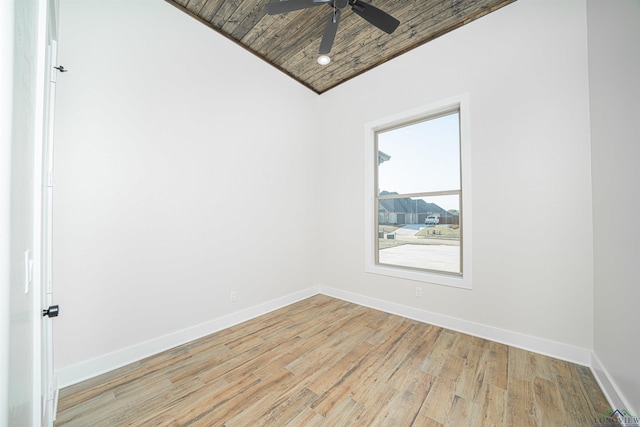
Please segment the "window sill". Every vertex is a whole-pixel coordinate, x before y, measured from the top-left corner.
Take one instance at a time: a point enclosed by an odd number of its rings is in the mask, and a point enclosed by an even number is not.
[[[376,265],[372,263],[368,263],[365,267],[365,272],[373,274],[383,275],[393,277],[446,286],[468,289],[472,289],[471,280],[467,277],[463,276],[449,275],[418,271],[400,267],[396,268],[389,266]]]

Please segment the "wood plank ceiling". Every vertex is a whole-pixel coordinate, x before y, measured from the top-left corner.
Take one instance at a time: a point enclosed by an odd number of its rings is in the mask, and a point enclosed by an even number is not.
[[[368,0],[367,2],[393,16],[401,22],[393,34],[389,35],[365,21],[348,8],[343,11],[334,44],[330,54],[331,60],[330,64],[322,66],[317,63],[318,51],[323,32],[332,12],[331,7],[324,5],[277,15],[266,15],[264,4],[279,0],[165,0],[169,3],[258,56],[317,93],[320,94],[346,81],[410,50],[515,1],[511,0]]]

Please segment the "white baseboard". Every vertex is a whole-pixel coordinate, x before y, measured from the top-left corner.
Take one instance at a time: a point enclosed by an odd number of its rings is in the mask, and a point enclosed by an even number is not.
[[[632,406],[625,398],[610,375],[605,367],[600,360],[595,352],[593,352],[590,366],[593,374],[600,387],[604,393],[612,409],[625,409],[635,415],[639,413],[640,408]]]
[[[320,293],[336,298],[419,321],[498,342],[515,347],[589,367],[608,401],[612,409],[625,409],[634,414],[640,414],[640,408],[632,406],[621,392],[596,354],[592,350],[553,341],[460,319],[440,314],[430,312],[330,287],[320,286]]]
[[[464,320],[366,296],[330,287],[320,286],[310,288],[223,316],[205,323],[170,334],[61,369],[56,372],[58,387],[63,388],[107,372],[221,330],[270,312],[319,293],[353,303],[464,333],[578,364],[591,367],[595,377],[613,408],[625,408],[631,411],[638,409],[630,406],[619,392],[615,384],[598,358],[591,350]]]
[[[313,287],[251,307],[221,317],[204,323],[126,348],[71,366],[60,369],[56,372],[58,385],[60,389],[80,382],[183,344],[273,311],[319,293],[319,287]]]
[[[536,337],[460,319],[370,297],[330,287],[320,286],[320,293],[354,303],[426,323],[438,326],[523,349],[585,366],[591,366],[591,350]]]

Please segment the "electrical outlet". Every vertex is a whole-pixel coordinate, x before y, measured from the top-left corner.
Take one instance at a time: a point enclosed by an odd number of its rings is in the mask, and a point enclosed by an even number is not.
[[[231,291],[230,294],[230,300],[231,302],[235,302],[237,299],[237,292],[235,291]]]
[[[415,296],[418,297],[422,297],[422,288],[420,287],[416,287],[415,290]]]

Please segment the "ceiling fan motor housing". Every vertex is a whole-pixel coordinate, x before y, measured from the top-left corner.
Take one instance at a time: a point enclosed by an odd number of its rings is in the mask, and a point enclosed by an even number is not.
[[[333,9],[328,23],[326,24],[320,45],[319,54],[328,54],[332,48],[340,19],[341,10],[351,5],[353,12],[373,25],[389,34],[393,33],[399,24],[399,21],[392,16],[380,9],[368,3],[360,2],[357,0],[288,0],[284,1],[280,1],[265,4],[265,10],[267,14],[272,15],[318,6],[324,4],[330,5]]]

